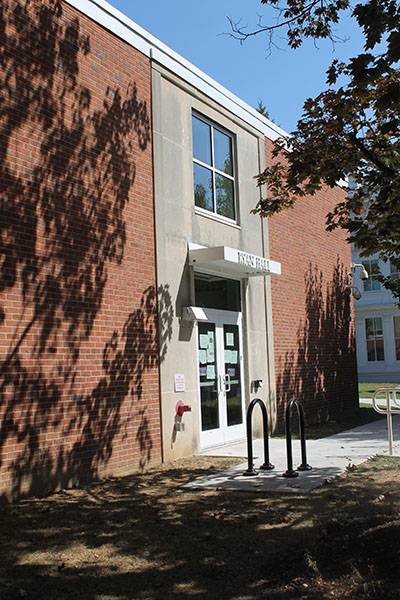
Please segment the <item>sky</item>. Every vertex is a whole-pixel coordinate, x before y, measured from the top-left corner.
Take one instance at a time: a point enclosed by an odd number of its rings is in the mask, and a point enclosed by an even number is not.
[[[346,17],[337,30],[338,37],[348,39],[343,43],[339,42],[334,45],[328,40],[318,43],[318,48],[310,40],[299,50],[294,51],[287,48],[283,37],[275,36],[275,41],[279,48],[268,49],[268,39],[261,34],[248,40],[243,44],[228,35],[231,30],[227,17],[248,25],[252,30],[257,24],[259,15],[263,15],[265,22],[272,22],[273,16],[259,0],[203,0],[199,3],[188,0],[111,0],[111,4],[153,35],[250,105],[257,109],[259,99],[265,105],[271,118],[287,132],[293,131],[302,113],[303,104],[307,98],[316,96],[325,88],[326,70],[334,58],[344,59],[358,53],[362,46],[362,38],[352,19]]]

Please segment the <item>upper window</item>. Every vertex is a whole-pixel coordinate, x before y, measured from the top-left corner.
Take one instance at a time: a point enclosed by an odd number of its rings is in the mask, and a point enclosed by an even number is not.
[[[232,220],[236,219],[235,208],[235,182],[233,152],[233,137],[211,123],[193,115],[193,150],[194,172],[194,193],[196,206]]]
[[[366,260],[362,262],[362,263],[369,275],[369,278],[363,281],[364,291],[379,291],[381,288],[380,283],[377,277],[379,276],[380,272],[378,262],[378,260]]]

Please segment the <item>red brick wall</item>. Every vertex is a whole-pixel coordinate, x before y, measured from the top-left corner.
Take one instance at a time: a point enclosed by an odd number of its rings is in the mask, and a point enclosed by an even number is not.
[[[108,474],[124,474],[161,459],[156,324],[156,307],[150,107],[150,64],[145,57],[62,2],[47,0],[3,0],[0,39],[0,71],[2,100],[0,120],[0,494],[42,493]]]
[[[325,217],[335,204],[345,198],[345,192],[338,187],[334,189],[324,189],[313,197],[299,200],[294,207],[268,220],[271,259],[281,262],[282,276],[272,277],[272,297],[275,361],[279,425],[281,429],[288,398],[295,396],[302,401],[308,423],[326,420],[354,411],[357,405],[357,378],[353,321],[350,316],[349,296],[345,288],[347,272],[350,268],[351,250],[343,231],[325,232]],[[271,143],[266,141],[267,162],[271,160]]]

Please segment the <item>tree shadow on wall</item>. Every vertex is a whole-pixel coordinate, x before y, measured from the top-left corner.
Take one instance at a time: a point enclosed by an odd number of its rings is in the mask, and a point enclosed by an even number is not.
[[[158,354],[156,326],[157,291],[153,286],[133,291],[132,310],[120,331],[116,330],[104,347],[102,372],[91,378],[90,391],[80,381],[78,365],[83,345],[90,339],[101,309],[110,272],[123,263],[127,236],[124,210],[137,196],[135,190],[136,162],[142,152],[149,152],[150,126],[146,100],[141,98],[134,80],[124,87],[107,88],[102,98],[86,85],[81,65],[88,69],[91,57],[91,39],[82,34],[79,19],[67,20],[60,1],[35,2],[4,0],[0,9],[0,72],[1,92],[0,119],[0,333],[4,350],[0,371],[0,468],[12,474],[14,496],[39,489],[39,479],[47,480],[47,489],[96,476],[100,464],[106,464],[113,451],[113,439],[131,424],[123,422],[120,411],[123,402],[130,397],[142,465],[151,457],[152,436],[143,405],[143,377],[157,366]],[[168,289],[158,290],[169,326],[172,307]],[[161,343],[161,357],[170,337],[169,328]],[[17,447],[10,447],[12,437]]]
[[[284,420],[284,412],[290,398],[295,397],[302,402],[308,423],[323,422],[354,411],[357,406],[357,381],[354,375],[356,369],[354,339],[354,332],[351,323],[350,298],[346,286],[346,272],[338,260],[332,277],[325,285],[322,271],[311,265],[305,275],[306,302],[304,322],[300,325],[297,334],[297,347],[286,354],[279,362],[277,382],[278,419],[281,424]]]

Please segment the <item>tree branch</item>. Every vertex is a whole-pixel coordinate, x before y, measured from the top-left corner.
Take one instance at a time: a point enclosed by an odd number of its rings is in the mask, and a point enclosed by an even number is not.
[[[349,139],[362,153],[365,157],[374,164],[377,168],[390,177],[397,177],[398,175],[397,171],[388,166],[373,152],[368,148],[365,145],[359,138],[358,139],[355,132],[348,134]]]
[[[321,4],[321,0],[314,0],[300,12],[295,16],[282,22],[279,22],[275,25],[265,26],[261,25],[261,16],[259,19],[259,29],[249,32],[245,32],[244,29],[239,27],[240,21],[235,22],[231,17],[227,17],[233,32],[230,36],[238,40],[242,43],[248,39],[261,33],[273,32],[274,30],[289,26],[293,23],[297,22],[307,15],[316,5]],[[281,8],[280,13],[285,12],[285,10]]]

